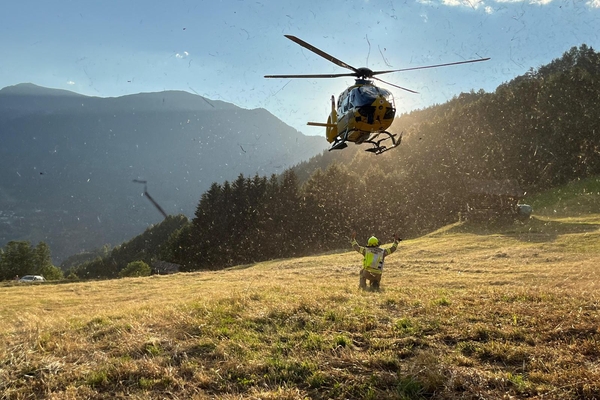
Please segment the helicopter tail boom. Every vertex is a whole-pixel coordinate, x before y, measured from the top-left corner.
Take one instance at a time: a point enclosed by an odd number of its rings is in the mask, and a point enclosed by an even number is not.
[[[307,122],[307,125],[312,126],[328,127],[333,128],[333,127],[337,127],[337,124],[327,123],[309,122]]]
[[[332,119],[330,115],[327,123],[312,122],[308,122],[307,125],[314,126],[325,127],[326,129],[326,137],[328,142],[331,143],[335,141],[337,136],[338,136],[338,127],[337,123],[331,123]]]

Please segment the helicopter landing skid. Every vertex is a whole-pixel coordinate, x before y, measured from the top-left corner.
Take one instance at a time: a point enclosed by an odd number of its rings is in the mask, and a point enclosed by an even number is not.
[[[400,145],[402,137],[402,132],[399,136],[397,140],[396,139],[397,134],[392,134],[386,131],[381,131],[383,132],[378,132],[371,137],[367,137],[365,141],[364,139],[355,142],[355,144],[362,144],[369,143],[373,145],[373,147],[365,150],[365,151],[373,153],[377,155],[381,154]],[[331,146],[330,145],[329,151],[336,150],[340,150],[348,147],[347,141],[348,136],[348,132],[343,135],[338,136]],[[391,140],[393,145],[389,146],[390,147],[380,144],[387,140]],[[382,134],[386,136],[378,140],[377,139]]]
[[[345,131],[342,135],[338,135],[330,147],[328,151],[346,149],[344,148],[348,147],[347,141],[348,139],[349,131]]]
[[[346,140],[337,140],[330,146],[329,151],[334,150],[340,150],[345,148],[348,146],[346,142]]]
[[[381,132],[377,133],[372,137],[362,143],[370,143],[374,146],[364,151],[375,153],[373,154],[379,155],[400,145],[402,137],[402,132],[399,136],[397,141],[396,138],[397,134],[392,134],[386,131]],[[380,144],[385,141],[391,139],[392,145],[388,147]],[[376,140],[381,134],[387,135],[381,139]]]

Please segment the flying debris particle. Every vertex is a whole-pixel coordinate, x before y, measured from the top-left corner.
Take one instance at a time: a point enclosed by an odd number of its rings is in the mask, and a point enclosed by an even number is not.
[[[144,184],[144,191],[143,195],[147,197],[150,201],[165,218],[167,218],[167,214],[166,213],[158,203],[151,197],[147,191],[147,181],[143,180],[134,179],[133,182],[137,183],[141,183]]]
[[[201,95],[195,90],[190,86],[188,86],[190,90],[192,90],[195,94],[199,96],[207,103],[212,107],[215,108],[215,106],[210,102],[205,97]]]
[[[370,42],[368,38],[368,35],[365,35],[365,38],[368,44],[368,51],[366,60],[366,64],[367,66],[369,62],[369,58],[371,50],[371,46]]]
[[[271,97],[273,97],[283,90],[291,81],[292,80],[290,80],[277,91],[276,92],[271,94],[267,99]]]
[[[382,51],[381,50],[381,49],[378,45],[379,51],[383,59],[385,64],[389,67],[392,67],[392,65],[390,65],[388,61],[385,57]],[[386,50],[384,47],[384,51]]]

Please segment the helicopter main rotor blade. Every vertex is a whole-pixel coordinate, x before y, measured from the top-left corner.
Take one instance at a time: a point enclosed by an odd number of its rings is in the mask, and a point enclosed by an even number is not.
[[[324,58],[333,63],[339,66],[353,71],[358,73],[357,69],[342,61],[332,56],[304,41],[292,35],[284,35],[284,36],[305,48]]]
[[[417,67],[398,69],[394,70],[378,71],[374,71],[372,75],[377,75],[395,72],[401,72],[405,71],[425,69],[441,67],[448,66],[463,64],[472,63],[490,60],[490,58],[480,58],[482,59],[477,59],[448,63]]]
[[[402,87],[392,83],[388,82],[376,77],[372,77],[372,79],[379,81],[391,86],[407,91],[413,93],[418,94],[418,92],[412,90],[407,88]]]
[[[266,75],[263,77],[268,78],[331,78],[342,77],[355,76],[355,74],[351,73],[344,73],[342,74],[325,74],[303,75]]]

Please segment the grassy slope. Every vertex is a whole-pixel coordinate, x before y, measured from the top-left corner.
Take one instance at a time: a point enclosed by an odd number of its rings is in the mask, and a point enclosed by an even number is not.
[[[599,312],[600,214],[580,214],[576,217],[538,216],[522,225],[481,228],[456,224],[415,240],[405,241],[387,261],[381,292],[357,291],[360,256],[353,252],[266,262],[221,272],[206,272],[109,281],[0,287],[0,397],[12,399],[43,397],[59,399],[124,397],[137,398],[216,398],[229,399],[372,398],[500,398],[504,396],[556,398],[600,398],[600,349]]]
[[[535,208],[537,215],[569,216],[587,214],[595,214],[600,213],[600,177],[592,177],[575,181],[563,186],[531,197],[527,201]]]

